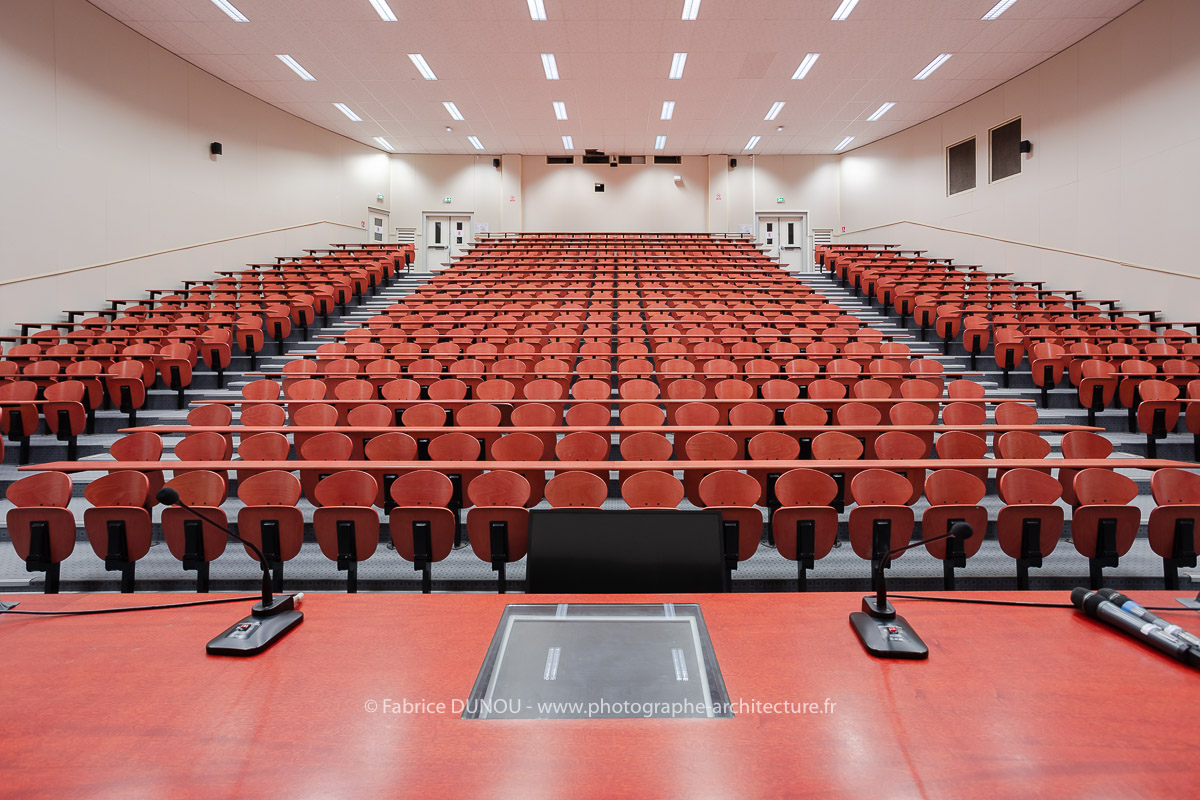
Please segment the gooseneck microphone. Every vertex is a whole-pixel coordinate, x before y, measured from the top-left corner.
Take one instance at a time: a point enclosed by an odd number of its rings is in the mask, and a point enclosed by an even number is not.
[[[212,655],[248,656],[262,652],[302,621],[304,615],[297,609],[304,593],[284,595],[277,599],[273,598],[270,568],[264,554],[256,545],[233,532],[228,526],[201,513],[183,502],[177,491],[165,486],[156,493],[157,502],[167,506],[178,506],[202,521],[224,532],[253,551],[262,569],[262,600],[251,609],[252,613],[207,643],[206,652]]]
[[[1162,652],[1187,665],[1200,668],[1200,649],[1166,632],[1154,623],[1140,618],[1109,601],[1102,594],[1078,586],[1071,593],[1072,604],[1090,617],[1097,619],[1139,641]]]
[[[1169,635],[1187,643],[1193,647],[1200,647],[1200,638],[1187,631],[1177,624],[1171,623],[1146,609],[1127,596],[1112,589],[1102,588],[1096,592],[1110,602],[1116,604],[1125,611],[1145,622],[1152,623]]]
[[[917,546],[953,538],[964,542],[974,533],[972,527],[964,522],[955,522],[947,533],[931,538],[919,540],[894,549],[877,551],[872,558],[872,579],[876,589],[875,595],[862,598],[862,611],[850,613],[850,621],[865,649],[871,654],[882,658],[923,659],[928,657],[928,648],[906,620],[898,615],[887,599],[885,568],[892,557]]]

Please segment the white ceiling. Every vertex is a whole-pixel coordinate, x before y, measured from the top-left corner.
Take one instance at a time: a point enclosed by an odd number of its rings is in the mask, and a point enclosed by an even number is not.
[[[531,21],[527,0],[387,0],[400,21],[381,21],[368,0],[230,0],[251,22],[233,22],[209,0],[90,0],[96,6],[152,40],[226,82],[303,119],[374,147],[374,136],[385,136],[399,153],[476,153],[466,137],[478,136],[488,154],[566,154],[560,136],[572,135],[577,154],[591,147],[613,154],[654,154],[655,136],[666,135],[665,155],[739,154],[754,134],[762,137],[755,154],[829,154],[847,135],[856,137],[850,149],[892,134],[978,96],[1075,43],[1135,5],[1140,0],[1020,0],[996,21],[980,21],[997,0],[861,0],[847,21],[830,21],[841,0],[701,0],[698,21],[681,21],[684,0],[544,0],[548,21]],[[926,81],[911,79],[941,52],[955,55]],[[304,82],[275,57],[289,53],[318,80]],[[822,54],[804,81],[790,79],[807,52]],[[439,80],[424,81],[407,56],[422,53]],[[667,79],[674,51],[688,53],[683,79]],[[555,53],[561,80],[547,81],[539,56]],[[884,101],[897,103],[879,122],[866,120]],[[454,101],[466,120],[453,122],[441,102]],[[775,100],[787,103],[774,123],[763,119]],[[676,101],[674,119],[660,121],[663,100]],[[344,102],[364,120],[352,123],[333,104]],[[551,102],[565,101],[569,119],[557,121]]]

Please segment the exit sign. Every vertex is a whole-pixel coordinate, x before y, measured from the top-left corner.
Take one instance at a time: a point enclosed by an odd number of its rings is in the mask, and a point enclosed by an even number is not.
[[[443,203],[444,203],[448,204],[452,202],[452,198],[453,197],[447,196],[443,198]]]
[[[776,202],[780,204],[781,204],[785,202],[785,198],[783,197],[777,197]]]

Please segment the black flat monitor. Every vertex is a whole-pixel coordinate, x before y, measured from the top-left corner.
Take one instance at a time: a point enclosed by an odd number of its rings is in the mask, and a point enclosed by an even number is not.
[[[721,516],[714,510],[640,509],[623,510],[555,509],[531,511],[526,574],[528,593],[711,593],[727,591],[728,574],[723,553]]]

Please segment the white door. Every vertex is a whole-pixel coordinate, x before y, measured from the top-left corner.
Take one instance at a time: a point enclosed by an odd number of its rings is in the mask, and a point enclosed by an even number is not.
[[[367,239],[368,243],[377,244],[382,244],[387,242],[387,235],[389,219],[388,213],[377,209],[369,208],[368,213]]]
[[[806,219],[802,214],[776,217],[762,216],[758,217],[758,240],[772,259],[777,259],[781,268],[796,271],[807,271]]]
[[[444,264],[454,259],[460,259],[473,240],[472,219],[470,215],[427,215],[425,227],[425,267],[427,271],[435,271],[444,268]]]

